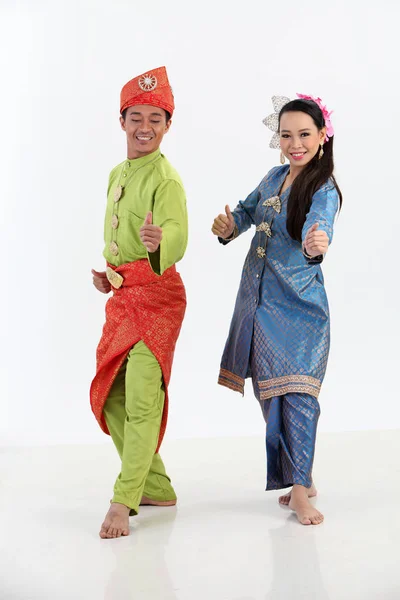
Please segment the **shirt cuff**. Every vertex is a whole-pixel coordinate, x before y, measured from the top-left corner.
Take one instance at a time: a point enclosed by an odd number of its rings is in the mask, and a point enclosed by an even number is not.
[[[307,253],[304,246],[303,247],[303,254],[309,264],[319,264],[323,262],[324,256],[323,254],[313,257]]]

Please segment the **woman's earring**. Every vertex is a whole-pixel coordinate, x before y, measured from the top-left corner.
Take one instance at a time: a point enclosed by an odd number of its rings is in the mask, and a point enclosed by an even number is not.
[[[280,157],[280,161],[282,165],[285,164],[285,156],[281,150]]]
[[[324,154],[323,145],[321,144],[320,148],[319,157],[318,155],[319,160],[321,160]]]

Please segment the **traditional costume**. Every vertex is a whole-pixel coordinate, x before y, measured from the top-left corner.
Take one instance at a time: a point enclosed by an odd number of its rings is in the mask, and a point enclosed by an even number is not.
[[[92,410],[103,431],[110,434],[121,458],[121,471],[115,483],[113,501],[129,506],[132,514],[136,514],[143,495],[152,500],[168,502],[177,498],[158,451],[166,428],[168,409],[168,390],[175,346],[184,316],[186,305],[185,289],[174,265],[183,257],[187,244],[188,230],[185,192],[179,175],[158,149],[145,157],[126,160],[112,170],[109,180],[104,232],[105,242],[104,256],[107,262],[107,277],[112,286],[113,295],[106,304],[106,321],[97,351],[97,368],[90,392]],[[132,106],[145,104],[162,108],[172,115],[174,108],[174,99],[164,67],[132,79],[121,91],[120,113]],[[149,254],[140,239],[140,229],[149,211],[153,213],[153,224],[162,228],[163,236],[158,251]]]
[[[290,167],[286,165],[271,170],[245,201],[240,202],[232,213],[235,223],[233,239],[255,225],[256,230],[245,263],[228,338],[222,358],[219,379],[220,384],[243,394],[246,378],[252,378],[254,392],[260,403],[266,423],[267,469],[267,489],[278,489],[297,484],[310,487],[317,424],[320,411],[318,397],[326,369],[330,342],[330,324],[328,303],[320,264],[322,257],[315,259],[306,257],[301,243],[292,239],[286,229],[287,203],[291,188],[280,193]],[[334,220],[339,206],[338,192],[332,182],[328,181],[314,195],[302,232],[302,241],[314,223],[319,223],[319,230],[327,232],[330,244],[332,240]],[[277,127],[277,110],[273,127]],[[231,242],[220,238],[220,242],[224,244]]]

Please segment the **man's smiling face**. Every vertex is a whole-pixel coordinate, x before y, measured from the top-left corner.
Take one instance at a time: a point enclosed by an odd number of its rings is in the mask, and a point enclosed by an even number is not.
[[[126,109],[125,120],[122,115],[120,118],[121,127],[125,132],[127,137],[128,153],[128,158],[133,159],[143,157],[156,151],[160,146],[164,136],[168,131],[171,125],[171,120],[167,121],[168,116],[164,109],[148,105],[136,105]]]

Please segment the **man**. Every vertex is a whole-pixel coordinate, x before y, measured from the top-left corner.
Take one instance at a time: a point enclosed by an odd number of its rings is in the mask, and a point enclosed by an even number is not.
[[[129,515],[138,513],[139,505],[171,506],[176,504],[176,496],[158,451],[165,431],[168,409],[168,390],[174,350],[184,316],[186,305],[185,289],[174,265],[183,257],[187,243],[187,217],[185,193],[179,176],[160,151],[160,144],[170,128],[174,107],[174,99],[165,68],[161,67],[129,81],[121,91],[120,122],[127,139],[127,159],[110,172],[104,234],[105,238],[104,256],[107,262],[106,272],[92,271],[95,288],[104,293],[114,292],[106,306],[106,321],[97,351],[97,370],[90,391],[92,409],[103,431],[110,434],[121,458],[121,471],[115,483],[113,499],[100,531],[100,538],[112,538],[129,535]]]

